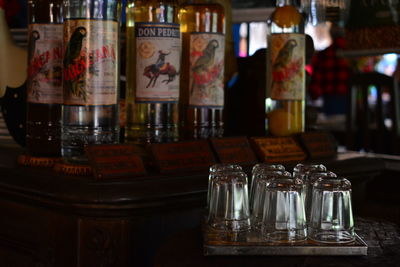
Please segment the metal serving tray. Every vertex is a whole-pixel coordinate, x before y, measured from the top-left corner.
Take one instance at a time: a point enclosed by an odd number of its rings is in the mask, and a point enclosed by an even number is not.
[[[367,255],[368,246],[357,234],[354,242],[343,244],[324,244],[309,240],[299,243],[274,243],[265,241],[259,233],[252,231],[238,234],[232,233],[223,233],[214,231],[209,226],[203,226],[203,239],[204,255],[208,256],[215,255],[290,255],[329,256],[348,256]]]

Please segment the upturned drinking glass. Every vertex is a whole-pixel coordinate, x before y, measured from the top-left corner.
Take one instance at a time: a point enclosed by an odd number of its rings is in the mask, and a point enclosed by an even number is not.
[[[289,179],[292,178],[291,174],[285,170],[284,172],[278,171],[272,171],[264,170],[257,173],[257,178],[254,184],[254,196],[250,198],[251,220],[252,228],[260,231],[264,213],[264,207],[269,204],[266,200],[267,185],[270,180],[276,178],[285,178]]]
[[[258,163],[254,165],[252,169],[252,174],[255,174],[258,170],[262,169],[275,170],[285,171],[285,167],[283,165],[279,164],[274,164],[262,163]]]
[[[313,172],[326,172],[327,170],[327,169],[324,165],[320,164],[302,164],[300,163],[296,165],[293,170],[293,176],[304,180],[305,181],[306,180],[308,175]]]
[[[327,170],[325,166],[321,164],[305,164],[299,163],[294,167],[293,172],[293,177],[300,179],[303,181],[303,190],[302,194],[304,198],[305,207],[307,207],[306,201],[307,195],[308,186],[307,186],[309,178],[309,176],[313,173],[315,173],[320,172],[318,173],[326,172]]]
[[[209,207],[209,203],[212,185],[213,182],[215,177],[215,174],[219,172],[234,171],[242,171],[242,167],[240,165],[234,164],[233,164],[220,163],[212,165],[209,169],[209,179],[208,183],[207,200],[207,208]]]
[[[254,165],[252,169],[252,173],[250,189],[250,206],[251,204],[253,199],[255,186],[254,185],[258,178],[259,174],[265,172],[276,171],[281,173],[285,171],[285,167],[283,165],[279,164],[271,164],[263,163],[259,163],[255,165]],[[249,207],[252,208],[252,207],[253,206]]]
[[[304,241],[307,236],[304,202],[302,194],[303,185],[301,179],[281,178],[274,178],[269,180],[266,187],[265,199],[264,212],[261,227],[262,234],[266,239],[267,241],[278,242],[297,242]]]
[[[305,204],[306,218],[307,222],[309,222],[311,210],[312,194],[312,190],[313,184],[320,178],[325,178],[323,177],[332,178],[338,177],[335,173],[328,171],[324,172],[313,172],[308,175],[305,182],[305,194],[304,192],[305,201],[304,199]]]
[[[230,171],[216,173],[211,189],[208,219],[208,224],[214,229],[219,231],[232,232],[246,231],[250,229],[250,216],[248,196],[248,182],[247,175],[241,171]]]
[[[308,228],[310,239],[324,243],[345,243],[354,241],[355,237],[354,230],[354,224],[352,211],[351,194],[351,184],[346,178],[332,177],[317,178],[317,180],[313,185],[310,221]]]

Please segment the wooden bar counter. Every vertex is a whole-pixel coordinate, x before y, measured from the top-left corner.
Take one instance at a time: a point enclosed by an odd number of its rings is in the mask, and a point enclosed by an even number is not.
[[[206,170],[201,173],[158,175],[150,175],[132,178],[105,180],[96,180],[92,177],[62,175],[49,169],[18,166],[16,159],[24,151],[16,147],[0,147],[0,252],[1,266],[15,266],[19,267],[30,266],[81,266],[85,267],[96,266],[153,266],[155,255],[173,235],[189,229],[199,227],[205,204],[208,179]],[[355,213],[366,214],[372,210],[373,206],[362,208],[369,197],[368,185],[381,176],[400,171],[400,160],[375,156],[343,154],[336,159],[320,162],[327,165],[329,169],[350,179],[353,184]],[[391,216],[398,216],[398,210],[392,210]]]

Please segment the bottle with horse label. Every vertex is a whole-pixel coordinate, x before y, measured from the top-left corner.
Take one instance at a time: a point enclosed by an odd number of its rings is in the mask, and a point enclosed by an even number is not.
[[[125,137],[127,142],[143,147],[147,144],[152,143],[172,142],[178,140],[178,112],[179,88],[181,68],[180,64],[181,54],[181,40],[180,27],[177,14],[178,8],[176,1],[172,0],[160,1],[144,1],[132,0],[128,2],[127,11],[127,90],[126,99],[127,111],[126,132]]]

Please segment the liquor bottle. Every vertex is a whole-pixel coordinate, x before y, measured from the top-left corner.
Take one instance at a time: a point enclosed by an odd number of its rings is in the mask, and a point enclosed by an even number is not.
[[[294,4],[294,0],[277,0],[277,6],[268,21],[269,29],[267,55],[267,96],[269,96],[273,105],[272,110],[267,115],[269,133],[276,136],[287,136],[303,132],[305,127],[305,47],[304,18]]]
[[[15,142],[22,146],[26,146],[26,103],[27,55],[27,51],[21,47],[17,46],[12,37],[6,21],[5,0],[0,0],[0,59],[0,106],[2,114],[0,121],[0,125],[6,124],[8,132],[4,134],[6,139],[9,139],[8,134],[11,135]]]
[[[224,9],[222,5],[205,0],[189,0],[181,6],[179,14],[180,16],[182,36],[183,40],[180,103],[181,132],[184,138],[191,139],[214,137],[222,137],[223,133],[224,84],[225,25]]]
[[[28,65],[27,110],[27,134],[26,136],[27,148],[30,154],[36,156],[61,156],[61,107],[63,99],[62,90],[62,47],[63,33],[62,0],[28,0]]]
[[[127,112],[125,134],[126,141],[137,145],[142,148],[148,143],[172,142],[178,140],[178,117],[179,85],[181,46],[180,26],[178,19],[178,6],[175,0],[167,0],[163,1],[153,0],[146,1],[140,0],[131,0],[127,5],[127,82],[126,105]]]
[[[118,105],[119,93],[119,42],[121,2],[117,0],[111,0],[107,1],[95,0],[86,1],[82,0],[65,0],[64,5],[64,34],[63,45],[64,49],[63,70],[63,93],[64,97],[62,109],[62,155],[69,163],[83,163],[87,160],[84,155],[84,146],[92,144],[114,144],[119,142],[119,109]]]

